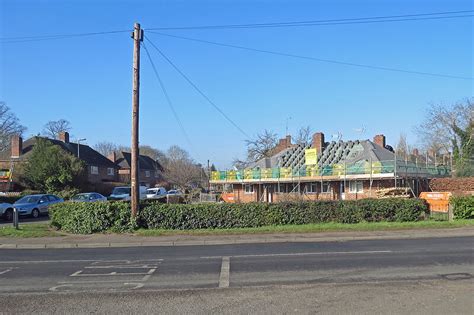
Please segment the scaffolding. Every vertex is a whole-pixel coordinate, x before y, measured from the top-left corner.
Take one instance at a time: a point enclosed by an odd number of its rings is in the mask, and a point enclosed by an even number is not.
[[[418,196],[420,192],[428,189],[428,179],[438,177],[448,177],[451,173],[450,165],[426,164],[421,165],[416,162],[399,159],[394,159],[387,161],[379,161],[365,160],[353,163],[338,163],[321,167],[317,165],[305,165],[297,167],[256,168],[252,169],[221,171],[215,171],[211,173],[211,184],[215,185],[226,184],[258,184],[258,201],[268,201],[274,197],[267,197],[270,188],[269,184],[276,184],[274,192],[282,194],[283,189],[288,194],[308,194],[307,186],[301,183],[320,183],[319,194],[332,194],[334,198],[337,192],[331,191],[325,191],[324,183],[340,181],[340,186],[337,190],[341,199],[345,198],[347,188],[347,182],[367,180],[369,184],[368,196],[373,197],[374,180],[393,180],[393,187],[409,190],[413,196]],[[292,184],[289,188],[286,184]]]

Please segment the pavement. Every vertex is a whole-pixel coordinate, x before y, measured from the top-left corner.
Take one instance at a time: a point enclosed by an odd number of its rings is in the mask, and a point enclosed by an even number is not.
[[[441,237],[474,236],[474,227],[464,227],[460,228],[432,229],[417,229],[374,231],[358,231],[303,233],[281,233],[259,234],[217,235],[200,236],[196,235],[150,236],[138,236],[130,234],[103,234],[81,235],[70,234],[64,236],[29,238],[20,238],[0,237],[0,249],[28,249],[51,248],[95,248],[118,247],[155,246],[177,246],[200,245],[214,245],[259,243],[322,242],[377,239],[407,239]]]
[[[356,314],[380,313],[403,314],[474,314],[472,295],[474,288],[474,236],[469,228],[463,236],[436,230],[438,237],[425,237],[427,232],[422,230],[416,237],[388,238],[368,239],[312,241],[207,245],[157,246],[141,246],[90,248],[0,249],[0,314],[33,313],[37,314],[144,313],[174,314],[178,313],[207,314],[341,313]],[[459,234],[465,229],[455,229]]]

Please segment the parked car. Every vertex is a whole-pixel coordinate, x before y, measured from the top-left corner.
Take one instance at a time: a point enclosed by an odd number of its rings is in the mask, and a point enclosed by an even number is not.
[[[76,195],[71,198],[71,201],[76,202],[90,202],[107,201],[107,198],[104,196],[98,193],[90,192],[92,193],[81,193]]]
[[[13,219],[13,205],[9,203],[0,203],[0,217],[5,220],[8,221],[12,221]]]
[[[131,187],[129,186],[122,186],[120,187],[115,187],[112,192],[112,194],[107,198],[110,200],[116,200],[129,201],[131,197]],[[147,186],[141,186],[139,187],[140,193],[140,199],[146,199],[147,190]]]
[[[146,196],[147,199],[160,199],[164,197],[166,197],[167,193],[166,189],[162,187],[158,187],[156,188],[151,188],[147,189]]]
[[[182,192],[179,190],[170,190],[166,193],[169,195],[182,195]]]
[[[47,214],[48,212],[49,205],[65,201],[61,198],[51,194],[36,194],[34,195],[28,195],[21,198],[12,205],[18,210],[18,214],[23,216],[28,215],[33,216],[31,217],[36,218],[43,214]]]

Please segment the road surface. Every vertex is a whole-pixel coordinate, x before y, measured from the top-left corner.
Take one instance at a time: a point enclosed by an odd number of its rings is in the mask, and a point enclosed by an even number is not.
[[[399,313],[474,314],[472,295],[474,291],[474,237],[441,238],[303,243],[252,244],[200,246],[108,248],[72,249],[0,250],[0,313],[118,313],[143,312],[178,313],[316,313],[377,313],[382,312]]]

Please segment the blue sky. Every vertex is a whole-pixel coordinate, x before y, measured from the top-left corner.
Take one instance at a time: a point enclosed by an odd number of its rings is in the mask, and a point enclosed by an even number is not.
[[[341,131],[344,139],[368,139],[379,133],[386,134],[388,144],[396,144],[401,133],[405,133],[412,144],[418,142],[413,127],[422,120],[426,107],[432,102],[448,104],[473,95],[473,81],[452,79],[366,69],[283,57],[208,45],[144,33],[159,47],[229,116],[250,136],[269,128],[283,137],[288,116],[290,134],[302,126],[310,125],[314,131],[323,131],[330,140],[330,135]],[[6,44],[0,44],[0,100],[5,101],[28,129],[24,136],[36,135],[47,121],[64,118],[72,122],[72,136],[86,138],[90,146],[103,140],[125,145],[130,143],[132,40],[127,32],[108,35]],[[379,0],[365,1],[337,0],[327,1],[48,1],[0,0],[0,37],[28,36],[122,30],[131,29],[135,21],[140,22],[143,28],[332,19],[464,10],[473,10],[471,0],[435,1],[383,1]],[[473,17],[461,19],[285,28],[206,30],[166,30],[170,34],[282,52],[355,63],[473,77]],[[171,113],[143,50],[142,55],[140,142],[164,150],[175,143],[188,150],[200,163],[209,159],[219,167],[227,167],[235,156],[243,159],[245,152],[244,137],[195,91],[148,45],[155,63],[192,143],[187,142]],[[354,130],[364,126],[366,132],[360,135]]]

